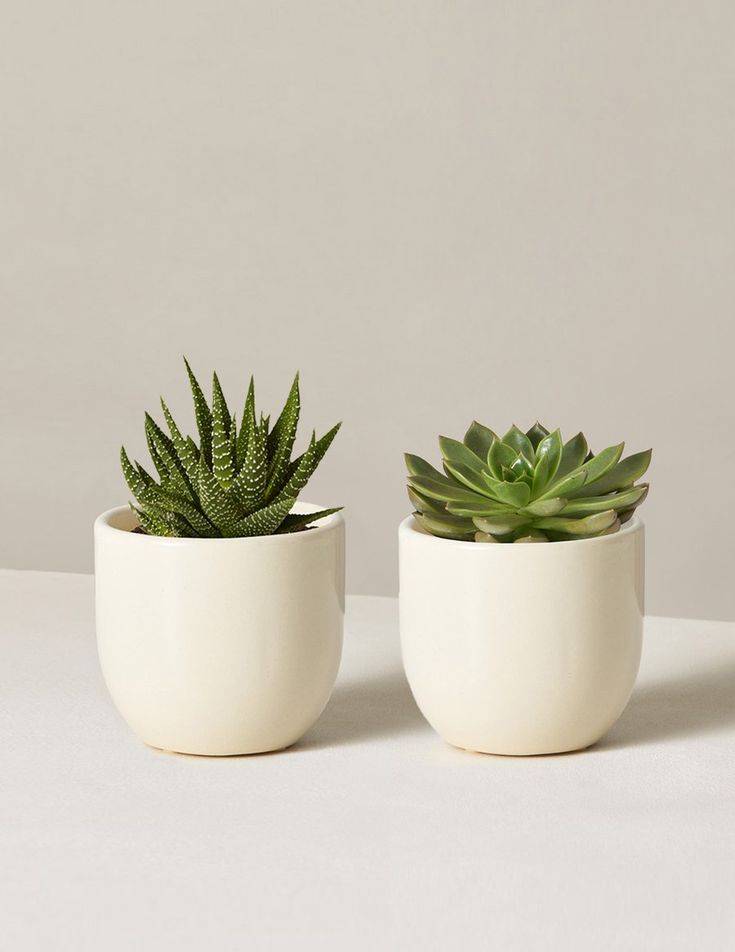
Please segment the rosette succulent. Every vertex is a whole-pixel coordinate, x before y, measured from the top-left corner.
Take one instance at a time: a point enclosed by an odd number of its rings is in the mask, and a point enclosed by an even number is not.
[[[650,466],[651,449],[622,458],[624,442],[593,454],[582,432],[564,443],[559,429],[551,432],[537,422],[525,433],[514,425],[502,438],[484,425],[473,421],[462,441],[439,437],[443,466],[443,473],[418,456],[407,454],[408,492],[417,522],[429,533],[443,538],[479,542],[552,542],[594,537],[616,532],[646,497],[649,485],[637,482]]]
[[[138,504],[132,505],[143,533],[161,536],[190,537],[234,537],[257,536],[296,531],[340,509],[334,508],[308,514],[290,513],[299,494],[319,464],[339,429],[339,423],[318,440],[314,432],[304,453],[292,460],[292,455],[300,411],[299,377],[295,378],[283,409],[272,428],[268,416],[256,414],[254,382],[251,378],[240,424],[228,407],[216,373],[213,378],[211,407],[186,360],[200,442],[182,434],[163,399],[161,405],[169,434],[165,433],[147,412],[144,418],[147,444],[159,480],[154,479],[138,462],[132,463],[123,447],[121,451],[121,464],[126,481]]]

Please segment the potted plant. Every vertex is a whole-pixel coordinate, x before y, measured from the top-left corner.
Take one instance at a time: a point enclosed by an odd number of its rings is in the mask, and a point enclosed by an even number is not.
[[[440,437],[442,473],[418,456],[407,455],[408,491],[415,512],[400,525],[400,634],[405,671],[419,708],[436,731],[452,745],[476,751],[522,756],[583,749],[597,741],[619,717],[628,701],[638,670],[641,650],[644,573],[644,528],[634,513],[649,488],[636,482],[649,467],[650,450],[622,459],[623,443],[592,454],[582,433],[563,443],[559,429],[551,433],[538,423],[525,433],[514,426],[502,437],[474,421],[462,441]]]
[[[121,450],[122,470],[137,504],[105,512],[95,522],[96,611],[98,648],[102,671],[115,705],[133,730],[149,745],[171,751],[211,755],[245,754],[282,749],[296,742],[317,719],[332,692],[341,656],[344,597],[344,523],[338,511],[296,501],[336,435],[339,424],[318,440],[313,433],[306,451],[292,460],[300,409],[298,374],[276,423],[256,413],[254,383],[251,379],[240,424],[229,408],[215,373],[210,406],[187,362],[199,440],[184,436],[161,399],[168,434],[146,413],[144,430],[157,479]]]

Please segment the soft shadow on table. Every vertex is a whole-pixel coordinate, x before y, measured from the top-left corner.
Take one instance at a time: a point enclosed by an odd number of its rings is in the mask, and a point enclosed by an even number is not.
[[[636,689],[626,710],[610,733],[595,748],[604,750],[651,743],[672,738],[693,736],[719,732],[735,725],[735,660],[722,665],[689,673],[658,683],[644,685]]]
[[[382,737],[390,737],[425,729],[427,725],[416,705],[403,673],[395,673],[337,687],[327,707],[315,726],[297,746],[298,750],[351,744]]]

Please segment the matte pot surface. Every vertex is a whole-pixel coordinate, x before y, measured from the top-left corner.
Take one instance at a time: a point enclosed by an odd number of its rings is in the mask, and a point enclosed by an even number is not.
[[[171,751],[211,755],[256,753],[285,748],[296,742],[317,720],[333,689],[341,656],[344,608],[344,521],[338,513],[320,521],[309,530],[281,535],[231,539],[176,539],[131,533],[136,519],[127,508],[106,512],[95,521],[96,618],[99,658],[104,678],[116,707],[135,733],[149,745]],[[293,511],[314,512],[321,507],[298,503]]]
[[[644,601],[644,526],[636,516],[617,533],[592,539],[538,544],[489,544],[444,540],[425,533],[410,516],[399,525],[401,647],[406,674],[418,706],[433,728],[450,744],[475,751],[515,755],[545,754],[583,749],[598,741],[620,716],[632,692],[640,663]]]

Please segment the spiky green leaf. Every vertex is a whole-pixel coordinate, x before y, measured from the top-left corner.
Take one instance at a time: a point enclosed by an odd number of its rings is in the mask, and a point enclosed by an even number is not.
[[[266,499],[271,499],[282,489],[285,483],[295,440],[300,411],[299,376],[297,372],[284,407],[268,437],[267,448],[269,462],[266,492]]]
[[[252,513],[264,503],[268,469],[267,458],[267,438],[263,426],[256,425],[254,413],[248,418],[247,426],[246,447],[246,454],[241,468],[232,484],[232,491],[246,514]]]
[[[212,460],[212,414],[202,390],[186,358],[184,358],[193,398],[195,410],[195,416],[200,439],[200,451],[204,453],[207,464],[211,466]]]
[[[196,478],[199,454],[196,446],[191,438],[185,439],[178,427],[165,401],[161,398],[160,402],[177,456],[191,484]]]
[[[191,501],[195,500],[191,482],[184,464],[180,458],[173,440],[167,436],[150,415],[145,413],[145,430],[149,448],[153,446],[165,466],[167,474],[162,480],[162,485],[179,493]]]
[[[227,534],[240,537],[249,536],[257,536],[274,534],[280,526],[295,502],[295,497],[284,497],[279,500],[246,516],[233,525]]]
[[[216,372],[213,376],[212,417],[212,473],[224,491],[229,489],[233,482],[235,474],[235,463],[232,452],[232,443],[230,434],[232,425],[232,419]]]
[[[290,513],[286,515],[276,531],[280,534],[295,531],[310,526],[315,522],[333,514],[341,511],[343,507],[335,507],[311,513]]]
[[[320,438],[316,440],[313,433],[309,447],[289,468],[285,483],[274,502],[286,496],[297,496],[301,491],[313,474],[329,448],[341,426],[339,422]]]
[[[170,537],[175,536],[175,532],[165,520],[130,504],[130,508],[135,514],[140,526],[146,534],[157,536]]]
[[[202,508],[204,513],[211,523],[225,536],[236,534],[232,530],[234,526],[244,515],[244,509],[238,503],[233,493],[228,493],[217,480],[202,453],[200,457],[197,481],[197,487]]]

